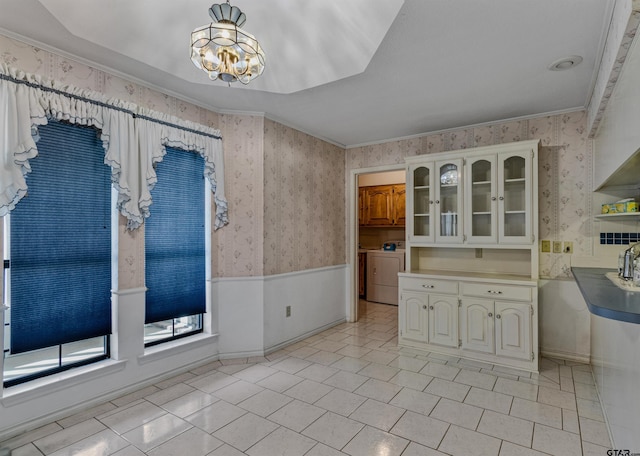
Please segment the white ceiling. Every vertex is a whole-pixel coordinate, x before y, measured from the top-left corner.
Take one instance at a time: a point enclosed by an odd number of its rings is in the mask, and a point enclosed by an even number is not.
[[[264,75],[247,85],[212,82],[189,61],[189,37],[191,30],[210,22],[208,11],[210,0],[0,0],[0,27],[8,34],[90,61],[217,111],[264,112],[268,117],[345,147],[499,120],[584,108],[588,103],[595,80],[614,0],[253,0],[231,1],[248,15],[244,29],[257,37],[268,56]],[[548,71],[547,66],[557,59],[572,55],[581,55],[585,61],[568,71]]]

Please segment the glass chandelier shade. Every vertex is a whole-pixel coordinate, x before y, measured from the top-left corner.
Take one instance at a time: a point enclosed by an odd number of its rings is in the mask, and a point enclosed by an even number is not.
[[[243,84],[247,84],[252,80],[261,75],[264,70],[265,62],[265,55],[259,43],[254,36],[240,28],[246,22],[246,15],[238,8],[227,3],[221,4],[213,4],[209,10],[210,15],[214,22],[196,29],[191,33],[191,59],[196,67],[206,72],[211,80],[219,79],[228,83],[239,81]]]

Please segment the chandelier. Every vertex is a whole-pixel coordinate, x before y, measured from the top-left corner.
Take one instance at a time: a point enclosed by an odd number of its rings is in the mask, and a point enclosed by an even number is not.
[[[236,81],[246,84],[263,73],[265,62],[265,55],[260,45],[254,36],[239,28],[246,22],[246,15],[236,6],[232,6],[228,3],[218,4],[213,4],[209,10],[209,14],[214,22],[208,25],[197,28],[191,34],[191,59],[196,67],[206,72],[211,80],[219,79],[230,84]]]

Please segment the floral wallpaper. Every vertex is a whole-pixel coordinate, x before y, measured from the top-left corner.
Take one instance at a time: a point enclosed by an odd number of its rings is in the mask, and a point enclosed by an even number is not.
[[[573,242],[575,255],[588,256],[592,254],[592,197],[591,190],[593,144],[588,135],[586,110],[573,113],[500,123],[438,133],[421,137],[347,149],[346,162],[347,170],[403,163],[405,157],[540,138],[541,144],[538,156],[539,174],[539,238]],[[540,253],[540,276],[544,278],[571,278],[570,255],[547,253]]]
[[[225,189],[229,204],[230,225],[212,233],[212,269],[214,277],[242,277],[284,273],[345,263],[345,226],[344,150],[303,133],[257,116],[219,114],[122,78],[4,36],[0,35],[0,61],[29,72],[87,89],[219,129],[223,137],[225,160]],[[144,286],[144,228],[131,232],[125,230],[125,223],[121,217],[119,221],[119,290]]]
[[[26,71],[97,91],[153,109],[220,129],[223,136],[230,225],[212,234],[212,263],[214,276],[233,277],[271,275],[346,263],[345,229],[345,186],[350,169],[404,163],[404,157],[536,138],[542,140],[539,156],[539,233],[541,239],[573,241],[575,255],[592,255],[591,190],[593,141],[588,138],[588,116],[586,111],[472,127],[344,150],[301,132],[258,116],[219,114],[83,64],[0,35],[0,60]],[[144,233],[126,231],[120,226],[120,289],[143,287]],[[540,275],[552,278],[570,277],[570,255],[540,254]]]
[[[264,274],[269,275],[317,268],[345,263],[346,254],[344,221],[346,204],[344,183],[345,169],[345,150],[296,130],[267,119],[264,125],[264,159],[265,163],[264,192]]]
[[[213,233],[212,240],[212,267],[213,275],[219,277],[263,276],[262,260],[263,256],[262,234],[263,230],[262,210],[264,198],[262,190],[264,160],[263,155],[263,118],[255,116],[221,114],[219,128],[223,137],[225,166],[225,191],[229,205],[229,225]]]

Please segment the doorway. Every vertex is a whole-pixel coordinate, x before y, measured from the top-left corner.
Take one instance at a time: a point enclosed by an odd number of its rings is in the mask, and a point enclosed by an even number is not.
[[[366,307],[366,283],[362,284],[363,275],[361,269],[362,254],[369,250],[381,250],[384,243],[396,243],[395,241],[405,240],[404,219],[404,205],[401,209],[402,221],[398,220],[400,216],[392,216],[391,221],[380,219],[380,201],[386,201],[384,196],[376,195],[377,201],[373,201],[377,207],[377,211],[370,212],[374,219],[371,223],[365,223],[367,217],[366,212],[369,208],[359,205],[363,196],[361,188],[369,188],[400,185],[404,187],[406,176],[404,164],[355,169],[350,170],[348,206],[349,213],[348,224],[348,261],[351,266],[349,317],[349,322],[356,322]],[[404,193],[401,200],[404,204]],[[378,190],[384,191],[382,187]],[[366,282],[366,271],[364,275]]]

